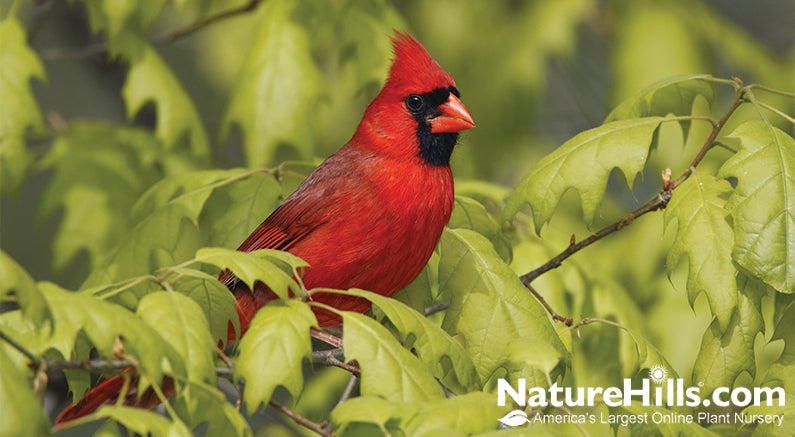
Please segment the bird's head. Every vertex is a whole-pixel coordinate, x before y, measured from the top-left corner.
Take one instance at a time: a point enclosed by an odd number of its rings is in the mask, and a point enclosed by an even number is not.
[[[386,82],[382,90],[369,106],[353,139],[376,149],[381,153],[397,156],[417,156],[430,165],[448,165],[451,153],[458,137],[458,132],[475,127],[472,117],[460,99],[460,94],[451,76],[432,58],[421,44],[409,34],[396,31],[393,40],[394,59]]]

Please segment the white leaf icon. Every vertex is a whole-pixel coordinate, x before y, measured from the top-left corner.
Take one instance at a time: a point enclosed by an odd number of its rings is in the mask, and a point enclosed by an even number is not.
[[[527,415],[524,411],[516,409],[510,412],[503,417],[497,420],[504,424],[512,427],[516,427],[530,422]]]

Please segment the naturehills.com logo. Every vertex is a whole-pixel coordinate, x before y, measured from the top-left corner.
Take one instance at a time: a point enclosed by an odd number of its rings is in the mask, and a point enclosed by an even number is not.
[[[707,396],[702,398],[701,385],[686,387],[683,378],[668,378],[669,373],[664,365],[655,365],[649,369],[648,377],[641,380],[623,379],[623,387],[560,387],[555,382],[549,387],[528,387],[525,379],[519,378],[514,385],[503,379],[498,379],[498,406],[505,406],[508,400],[525,409],[514,409],[498,420],[506,426],[514,427],[536,423],[571,423],[575,424],[604,423],[625,426],[636,424],[698,424],[704,426],[719,424],[771,424],[779,427],[783,424],[785,415],[771,412],[764,414],[752,414],[739,409],[747,407],[786,407],[785,390],[780,387],[737,387],[733,389],[726,387],[718,387]],[[663,407],[659,408],[649,408],[647,413],[628,414],[593,412],[574,414],[568,410],[573,407],[593,407],[602,404],[611,407]],[[700,410],[689,413],[667,410],[668,407],[692,407]],[[714,408],[724,408],[732,412],[715,413]],[[547,407],[559,407],[561,412],[551,412]]]

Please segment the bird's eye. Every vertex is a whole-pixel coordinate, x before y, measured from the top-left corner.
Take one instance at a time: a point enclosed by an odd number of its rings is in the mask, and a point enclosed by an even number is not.
[[[407,97],[405,101],[408,108],[412,111],[417,111],[421,109],[424,103],[422,97],[418,95],[412,94]]]

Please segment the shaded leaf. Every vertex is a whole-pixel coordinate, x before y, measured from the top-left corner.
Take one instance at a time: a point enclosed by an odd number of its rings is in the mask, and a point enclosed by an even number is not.
[[[309,333],[310,327],[318,325],[314,315],[305,303],[294,300],[278,300],[270,303],[258,311],[252,321],[247,332],[240,341],[240,353],[235,370],[235,381],[244,378],[246,386],[243,398],[248,407],[249,414],[253,415],[261,403],[268,403],[275,388],[279,385],[284,386],[295,399],[301,391],[304,383],[302,361],[310,356],[312,352],[311,338]]]
[[[616,166],[622,171],[630,187],[632,187],[635,176],[644,168],[652,138],[662,120],[659,116],[611,122],[578,134],[538,162],[530,172],[523,179],[508,199],[505,210],[505,218],[512,219],[525,202],[529,202],[532,208],[534,221],[537,231],[548,221],[564,193],[571,187],[579,192],[585,221],[590,223],[598,206],[603,198],[610,173]]]
[[[52,434],[50,423],[32,390],[32,384],[10,359],[6,354],[5,348],[0,345],[0,402],[3,406],[0,410],[0,435],[25,437],[30,436],[46,436]]]
[[[675,239],[667,258],[666,266],[669,276],[684,255],[689,259],[689,272],[687,286],[688,297],[692,307],[697,296],[702,292],[707,295],[713,314],[717,317],[718,329],[725,332],[737,304],[736,270],[732,262],[731,255],[734,234],[731,226],[727,220],[728,212],[724,207],[726,199],[732,190],[728,182],[707,174],[703,174],[694,171],[688,179],[677,188],[665,211],[665,221],[668,226],[674,219],[679,223]]]
[[[337,406],[331,413],[329,419],[333,425],[333,429],[340,433],[341,435],[345,435],[345,431],[349,424],[356,422],[361,423],[370,423],[378,425],[381,429],[384,435],[388,434],[386,427],[386,423],[399,408],[399,405],[376,396],[359,396],[348,400]]]
[[[181,437],[188,437],[192,436],[189,430],[184,423],[178,420],[171,421],[160,415],[152,411],[132,407],[103,405],[96,411],[95,415],[99,418],[108,418],[117,421],[130,431],[137,434],[142,435]]]
[[[27,36],[21,23],[15,17],[11,16],[0,22],[0,39],[2,46],[0,53],[0,64],[4,70],[0,78],[0,150],[0,189],[4,193],[15,192],[24,178],[32,160],[26,148],[25,137],[27,129],[31,128],[37,133],[42,134],[44,130],[43,117],[30,87],[30,79],[35,78],[42,82],[46,80],[44,68],[40,60],[27,43]]]
[[[769,368],[765,380],[771,382],[777,382],[783,386],[788,394],[795,392],[795,301],[791,301],[783,310],[783,314],[775,328],[774,334],[771,340],[784,340],[784,348],[780,356]]]
[[[163,60],[151,46],[145,45],[140,56],[133,57],[125,84],[122,89],[122,93],[129,118],[133,118],[142,108],[146,102],[152,101],[157,109],[156,135],[168,149],[174,148],[184,136],[193,154],[197,156],[209,156],[208,138],[203,124],[193,103],[179,81]]]
[[[361,369],[361,392],[363,396],[378,396],[392,402],[401,403],[410,403],[443,398],[444,394],[427,366],[407,350],[391,335],[387,329],[368,317],[354,312],[343,312],[344,338],[344,347],[346,359],[357,360]]]
[[[244,135],[244,150],[248,167],[259,167],[265,165],[271,161],[278,145],[283,142],[294,146],[305,159],[312,155],[313,130],[306,126],[312,122],[307,117],[320,93],[323,78],[312,58],[306,29],[294,22],[292,17],[298,3],[288,0],[275,0],[265,3],[257,12],[257,31],[248,50],[249,55],[242,66],[222,122],[221,136],[226,138],[232,124],[238,124]]]
[[[140,302],[137,309],[138,316],[157,331],[183,359],[186,365],[186,375],[189,381],[202,381],[215,384],[216,378],[214,359],[216,352],[216,345],[208,329],[208,322],[198,304],[187,296],[173,292],[160,291],[146,295]]]
[[[247,422],[219,389],[215,386],[196,381],[187,381],[184,387],[175,397],[173,403],[175,409],[185,423],[193,429],[204,423],[208,425],[206,431],[206,436],[251,436],[252,433]]]
[[[717,437],[721,435],[704,427],[694,420],[691,424],[684,421],[662,421],[661,419],[659,424],[652,420],[646,422],[637,424],[631,430],[638,435],[658,435],[664,437],[679,437],[684,435],[688,436],[707,437]],[[640,402],[633,402],[631,405],[619,407],[615,410],[618,414],[647,415],[650,419],[655,413],[659,413],[663,418],[675,412],[665,408],[654,406],[642,406]]]
[[[518,338],[534,338],[547,343],[562,356],[568,358],[568,352],[561,342],[550,321],[547,313],[523,285],[507,264],[500,259],[489,242],[481,235],[466,229],[451,230],[447,228],[441,238],[440,287],[449,290],[451,302],[442,326],[450,334],[463,336],[465,348],[472,358],[482,380],[487,380],[500,363],[500,359],[511,340]]]
[[[452,229],[464,228],[476,231],[491,241],[497,251],[503,259],[510,262],[512,255],[511,247],[494,219],[488,213],[483,205],[472,199],[456,194],[454,208],[450,220],[447,226]]]
[[[727,137],[740,139],[741,150],[724,163],[719,172],[719,177],[737,177],[738,183],[726,206],[734,219],[735,243],[732,253],[733,259],[753,276],[759,278],[780,292],[795,293],[795,140],[784,132],[761,121],[750,121],[741,125]]]

